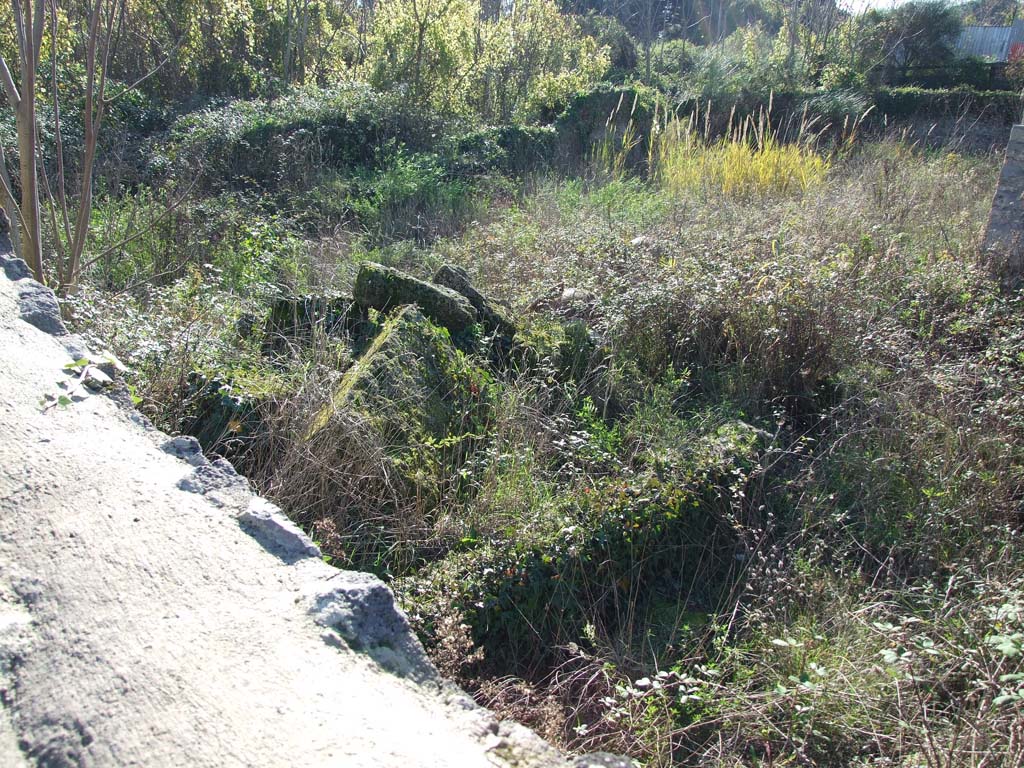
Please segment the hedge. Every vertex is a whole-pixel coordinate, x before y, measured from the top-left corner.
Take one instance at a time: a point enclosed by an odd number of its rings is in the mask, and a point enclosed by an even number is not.
[[[1021,119],[1021,95],[1014,91],[987,91],[968,88],[944,89],[926,89],[913,87],[878,89],[872,98],[878,113],[894,119],[959,117],[963,116],[986,117],[1012,124]]]

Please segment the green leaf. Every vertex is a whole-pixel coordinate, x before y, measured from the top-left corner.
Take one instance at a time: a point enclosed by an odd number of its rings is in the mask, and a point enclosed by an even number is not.
[[[127,390],[129,394],[130,399],[133,405],[138,406],[143,403],[143,398],[137,394],[137,391],[134,385],[128,385]]]
[[[105,349],[100,355],[102,359],[112,365],[118,372],[125,373],[131,370],[125,365],[109,350]]]
[[[986,642],[1005,656],[1013,658],[1024,653],[1024,633],[1015,633],[1011,635],[997,635],[987,638]]]

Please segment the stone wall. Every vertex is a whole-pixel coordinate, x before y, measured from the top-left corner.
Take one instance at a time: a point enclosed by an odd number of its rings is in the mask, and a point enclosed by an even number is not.
[[[1024,277],[1024,125],[1014,125],[1011,131],[1004,162],[993,200],[991,212],[982,243],[982,250],[992,269],[1007,289],[1017,288]]]

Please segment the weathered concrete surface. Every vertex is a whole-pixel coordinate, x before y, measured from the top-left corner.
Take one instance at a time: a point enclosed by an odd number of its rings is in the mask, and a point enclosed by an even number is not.
[[[18,296],[30,285],[0,279],[0,766],[403,766],[563,766],[562,758],[523,728],[501,725],[456,690],[440,683],[387,590],[370,576],[336,571],[320,561],[316,548],[271,505],[250,495],[246,482],[225,465],[207,462],[189,439],[171,439],[147,427],[137,414],[103,395],[77,393],[71,406],[42,409],[38,401],[66,381],[67,337],[57,339],[20,319]]]
[[[994,196],[990,215],[982,243],[982,250],[1004,287],[1011,289],[1018,287],[1024,280],[1024,125],[1016,125],[1012,127],[1003,166]]]

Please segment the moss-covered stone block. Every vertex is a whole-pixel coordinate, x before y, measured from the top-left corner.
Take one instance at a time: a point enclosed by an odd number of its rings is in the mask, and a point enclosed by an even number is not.
[[[376,337],[356,363],[343,376],[330,402],[312,421],[306,435],[307,440],[322,439],[331,432],[335,414],[342,412],[356,412],[367,426],[377,444],[387,446],[386,451],[397,476],[406,480],[406,492],[430,493],[430,482],[464,457],[470,445],[484,435],[492,397],[490,375],[455,346],[448,331],[432,323],[418,307],[409,305],[402,308],[387,319]]]
[[[517,327],[504,310],[492,302],[473,285],[466,271],[460,267],[445,264],[441,267],[432,279],[434,283],[455,291],[466,298],[475,310],[480,325],[488,340],[491,362],[499,369],[506,369],[512,358]]]
[[[470,303],[476,312],[480,322],[486,332],[497,334],[511,341],[516,332],[516,325],[505,313],[504,311],[484,296],[472,283],[467,272],[461,267],[446,264],[441,267],[433,278],[434,284],[450,289],[465,297]]]
[[[461,333],[477,322],[477,314],[469,300],[464,296],[449,288],[425,282],[399,270],[370,262],[362,265],[355,281],[354,292],[355,301],[361,306],[387,312],[403,305],[416,304],[430,320],[456,334]]]

